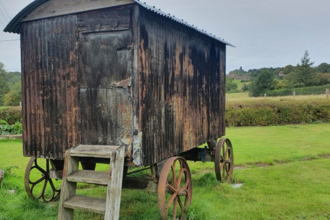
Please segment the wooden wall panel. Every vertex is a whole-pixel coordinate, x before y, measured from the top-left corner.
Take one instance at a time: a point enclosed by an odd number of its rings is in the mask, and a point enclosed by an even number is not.
[[[80,143],[79,108],[79,98],[76,46],[76,16],[65,16],[61,17],[41,20],[31,22],[23,23],[21,31],[22,49],[22,63],[23,101],[24,155],[57,159],[62,159],[65,150]]]
[[[139,80],[139,109],[139,130],[142,134],[143,162],[147,165],[155,163],[198,146],[207,141],[215,140],[225,134],[224,118],[225,72],[225,45],[217,41],[181,25],[155,13],[140,7],[139,13],[139,58],[138,62]]]
[[[131,7],[123,7],[103,10],[96,12],[90,12],[82,14],[78,16],[79,45],[80,95],[81,118],[82,122],[82,144],[102,144],[126,146],[128,156],[130,157],[133,132],[132,126],[133,114],[133,107],[131,87],[131,79],[133,72],[133,57],[134,51],[131,27]]]

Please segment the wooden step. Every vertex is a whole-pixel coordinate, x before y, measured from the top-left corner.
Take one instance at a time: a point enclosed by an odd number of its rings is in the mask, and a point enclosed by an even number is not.
[[[88,170],[76,170],[78,171],[74,171],[73,173],[66,177],[68,181],[73,182],[79,182],[93,184],[102,185],[107,186],[109,177],[109,172],[98,171]]]
[[[70,156],[77,157],[86,157],[105,158],[109,158],[112,152],[117,150],[121,147],[120,146],[106,145],[80,145],[76,147],[72,149],[71,148]]]
[[[87,211],[101,214],[105,214],[106,199],[93,198],[91,197],[79,196],[75,195],[63,203],[63,207],[71,209],[79,209]]]

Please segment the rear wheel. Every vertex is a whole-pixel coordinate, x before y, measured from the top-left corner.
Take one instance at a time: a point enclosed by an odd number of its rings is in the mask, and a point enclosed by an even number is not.
[[[61,184],[58,182],[54,182],[50,176],[50,159],[39,159],[33,156],[29,161],[26,168],[25,173],[25,177],[24,181],[25,185],[25,189],[28,195],[36,199],[42,199],[46,202],[54,201],[59,199],[60,193],[60,188]]]
[[[222,138],[218,143],[215,149],[215,170],[216,178],[221,181],[225,182],[231,180],[232,175],[234,167],[234,161],[233,150],[232,145],[229,139],[225,138]]]

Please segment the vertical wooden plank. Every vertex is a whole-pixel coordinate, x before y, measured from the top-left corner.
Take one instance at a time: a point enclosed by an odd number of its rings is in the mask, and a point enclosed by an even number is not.
[[[27,44],[25,43],[27,38],[27,30],[24,25],[21,30],[21,48],[22,54],[21,56],[22,66],[22,113],[23,134],[23,155],[28,155],[28,139],[29,141],[27,122],[28,119],[27,114],[28,103],[27,98],[27,92],[24,91],[27,87],[26,77],[27,78],[26,68],[28,61],[28,60],[24,52],[28,49],[26,49]]]
[[[76,187],[77,183],[75,182],[70,182],[66,180],[66,177],[78,169],[79,162],[79,158],[77,157],[70,157],[70,154],[71,150],[67,150],[65,154],[64,168],[63,173],[63,177],[61,188],[61,195],[59,204],[58,219],[59,220],[72,220],[73,218],[73,214],[74,210],[72,209],[65,208],[63,207],[63,203],[70,198],[75,195],[76,191]]]
[[[220,108],[220,114],[218,115],[220,118],[221,119],[220,124],[219,136],[224,136],[225,134],[225,127],[226,129],[225,120],[225,111],[226,99],[225,101],[226,92],[225,88],[226,82],[226,46],[224,45],[223,44],[220,48],[220,105],[219,110]]]
[[[105,216],[104,220],[118,220],[119,218],[120,207],[121,197],[122,184],[123,176],[124,158],[125,156],[125,149],[126,148],[122,147],[116,151],[111,153],[110,162],[111,172],[110,172],[107,191],[106,209]]]

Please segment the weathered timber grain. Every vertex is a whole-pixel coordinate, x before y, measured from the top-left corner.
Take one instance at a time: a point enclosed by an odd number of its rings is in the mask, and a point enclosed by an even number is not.
[[[144,9],[140,8],[139,13],[139,39],[138,46],[139,52],[138,59],[139,82],[138,86],[139,94],[139,130],[142,134],[143,158],[145,164],[151,164],[181,153],[208,141],[216,139],[224,134],[224,102],[223,98],[225,85],[225,45],[190,29],[183,27],[177,23]]]
[[[91,212],[99,213],[100,214],[104,214],[105,212],[106,203],[105,199],[93,198],[92,197],[80,196],[75,195],[63,203],[63,207],[64,207],[71,210],[75,209],[79,209]]]
[[[78,79],[76,46],[76,34],[75,30],[76,20],[76,16],[66,16],[51,19],[47,19],[22,24],[22,78],[24,90],[23,93],[23,104],[24,156],[30,156],[43,157],[55,159],[62,158],[66,149],[77,145],[80,141],[80,130],[79,121],[80,115],[78,97]]]
[[[103,171],[85,170],[77,170],[65,178],[69,181],[72,182],[81,182],[85,183],[103,185],[107,185],[108,181],[109,172]]]

